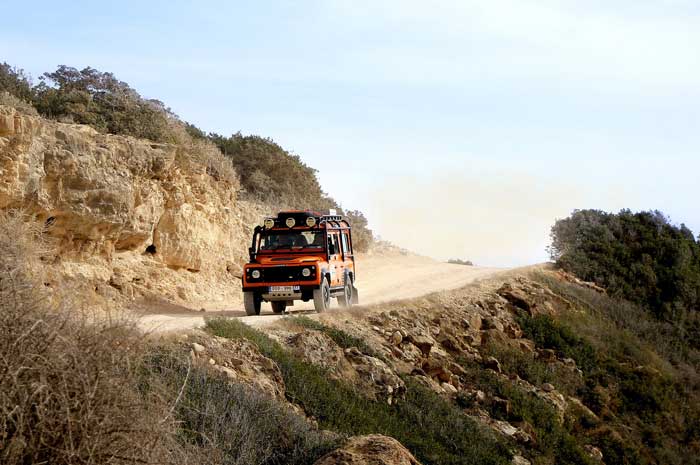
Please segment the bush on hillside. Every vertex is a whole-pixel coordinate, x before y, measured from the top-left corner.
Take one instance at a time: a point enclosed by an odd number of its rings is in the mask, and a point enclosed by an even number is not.
[[[240,132],[228,137],[212,134],[210,138],[226,156],[230,157],[240,176],[242,184],[248,194],[256,200],[279,205],[288,208],[326,210],[335,207],[335,203],[323,192],[314,170],[303,163],[299,157],[285,150],[271,139],[254,135],[244,136]]]
[[[686,319],[689,313],[700,311],[700,245],[695,239],[691,231],[683,225],[673,226],[666,217],[658,211],[634,213],[625,209],[616,215],[594,210],[574,211],[570,217],[556,222],[552,229],[550,252],[552,259],[562,268],[575,274],[582,279],[595,282],[604,287],[612,294],[648,308],[659,318],[669,319],[680,322]]]
[[[344,349],[354,347],[364,354],[379,358],[383,358],[378,353],[367,344],[365,340],[350,334],[336,327],[327,325],[321,322],[306,316],[288,317],[289,321],[302,327],[322,332],[332,339],[337,345]]]
[[[468,266],[474,266],[473,262],[469,261],[471,260],[453,259],[448,259],[448,263],[450,264],[454,264]]]
[[[368,226],[368,221],[362,212],[356,210],[342,211],[341,212],[348,220],[352,228],[352,232],[353,250],[359,252],[367,252],[374,242],[374,236],[372,231]]]
[[[43,74],[39,85],[34,88],[34,104],[40,113],[49,117],[92,126],[100,131],[137,137],[160,142],[174,142],[171,128],[171,120],[176,118],[160,101],[143,98],[126,83],[117,79],[112,73],[104,72],[88,67],[80,70],[62,64],[55,72]]]
[[[31,102],[34,97],[34,93],[31,81],[28,75],[21,69],[12,66],[5,62],[0,63],[0,94],[6,92],[26,102]]]

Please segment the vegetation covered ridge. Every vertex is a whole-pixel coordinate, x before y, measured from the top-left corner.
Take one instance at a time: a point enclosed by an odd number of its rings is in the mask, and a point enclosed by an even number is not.
[[[0,62],[0,104],[6,104],[26,113],[69,123],[86,124],[101,132],[148,139],[156,142],[178,144],[206,143],[222,153],[232,164],[240,181],[243,197],[280,209],[288,208],[326,210],[333,207],[349,217],[355,231],[355,245],[358,251],[367,251],[374,239],[366,218],[361,211],[342,208],[339,203],[324,192],[320,184],[315,170],[304,163],[299,156],[284,149],[271,139],[254,135],[244,136],[239,132],[228,137],[213,133],[207,134],[192,124],[182,120],[160,100],[144,98],[134,89],[111,73],[88,67],[81,70],[65,65],[59,66],[55,71],[44,73],[36,85],[24,70]]]

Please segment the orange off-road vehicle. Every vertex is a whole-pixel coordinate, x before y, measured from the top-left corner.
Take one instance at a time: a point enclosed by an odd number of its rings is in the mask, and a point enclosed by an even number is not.
[[[352,234],[349,222],[341,216],[334,214],[325,214],[309,211],[287,211],[265,219],[263,225],[255,227],[250,250],[250,262],[244,266],[242,282],[245,308],[247,315],[259,315],[262,301],[271,302],[274,313],[283,313],[287,306],[293,305],[295,300],[313,301],[316,311],[322,312],[329,308],[333,297],[337,298],[339,305],[346,307],[358,303],[358,292],[355,286],[356,272],[352,244]]]

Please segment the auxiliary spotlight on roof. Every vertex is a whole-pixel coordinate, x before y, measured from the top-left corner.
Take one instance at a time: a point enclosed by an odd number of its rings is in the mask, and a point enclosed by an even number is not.
[[[267,229],[271,229],[274,227],[275,223],[274,219],[270,218],[268,218],[264,220],[264,227]]]
[[[314,227],[316,224],[316,218],[314,217],[307,217],[306,221],[306,225],[309,227]]]
[[[288,226],[286,227],[292,228],[295,226],[296,222],[294,218],[290,217],[286,219],[285,224]]]

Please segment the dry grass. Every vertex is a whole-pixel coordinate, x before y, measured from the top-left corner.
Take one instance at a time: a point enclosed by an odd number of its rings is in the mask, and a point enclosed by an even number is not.
[[[78,304],[61,295],[47,293],[41,284],[39,261],[46,248],[42,243],[40,230],[19,213],[0,213],[0,253],[4,259],[0,265],[0,464],[47,463],[62,464],[143,463],[181,463],[186,455],[175,439],[171,406],[153,385],[146,391],[139,386],[142,348],[140,336],[125,323],[112,321],[100,323],[75,311]]]
[[[198,172],[197,166],[217,181],[223,181],[228,183],[237,191],[240,187],[240,179],[229,157],[227,157],[217,148],[215,144],[207,140],[195,139],[189,134],[181,121],[173,119],[169,122],[170,126],[169,130],[173,136],[175,144],[178,146],[177,157],[178,162],[183,166],[189,167],[191,171]]]
[[[21,113],[32,116],[38,116],[37,110],[29,103],[23,100],[16,97],[8,92],[0,92],[0,105],[4,105],[12,107],[19,111]]]

